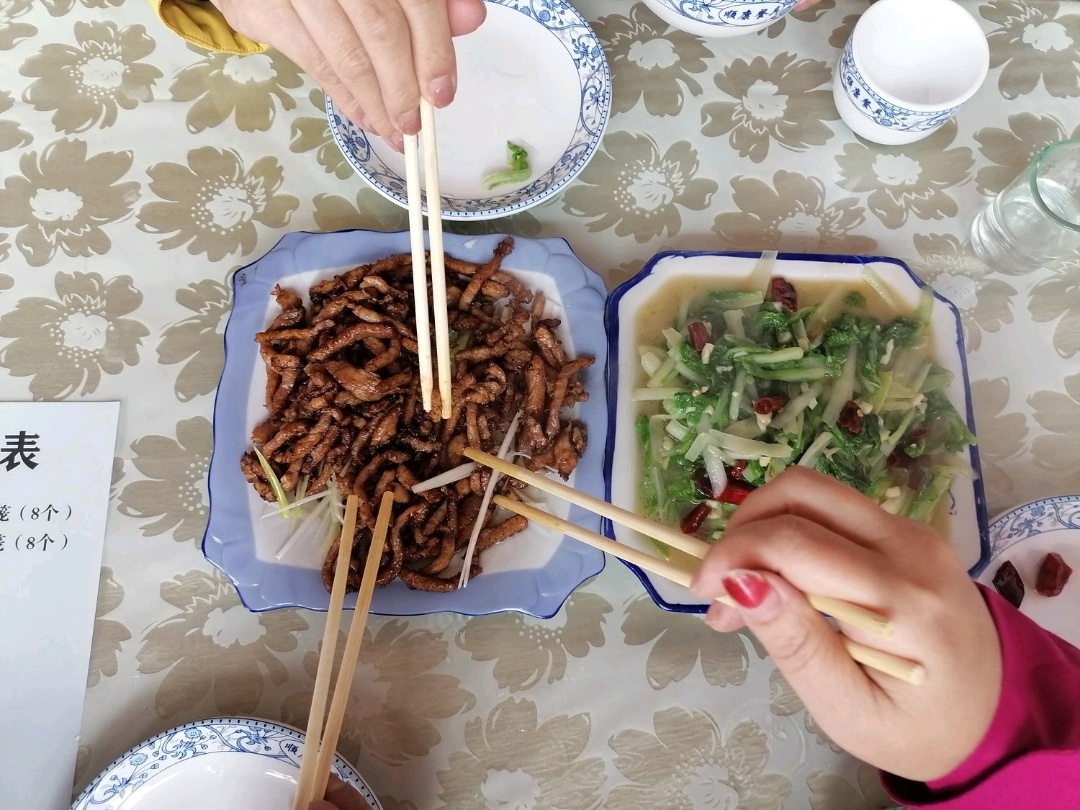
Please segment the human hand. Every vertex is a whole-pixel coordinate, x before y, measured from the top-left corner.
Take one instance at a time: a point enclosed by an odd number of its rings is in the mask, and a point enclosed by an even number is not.
[[[343,781],[332,773],[323,799],[314,801],[309,805],[309,810],[371,810],[370,806],[354,788]]]
[[[713,546],[694,578],[693,591],[709,599],[727,593],[745,607],[735,608],[713,603],[706,618],[713,628],[726,633],[745,625],[753,631],[824,731],[841,747],[878,768],[923,783],[951,772],[978,746],[993,719],[1001,691],[1002,663],[997,632],[984,601],[952,548],[929,526],[889,514],[849,486],[804,468],[792,468],[748,497],[731,518],[722,540]],[[916,687],[856,664],[845,651],[840,635],[806,602],[803,592],[842,598],[889,616],[894,632],[886,639],[840,623],[843,634],[856,641],[924,664],[927,678]]]
[[[471,33],[483,22],[486,12],[483,0],[212,0],[230,24],[238,32],[277,48],[317,81],[348,118],[367,130],[377,132],[398,150],[402,150],[402,134],[416,134],[420,128],[419,104],[421,95],[438,108],[450,104],[456,92],[456,63],[451,37]]]

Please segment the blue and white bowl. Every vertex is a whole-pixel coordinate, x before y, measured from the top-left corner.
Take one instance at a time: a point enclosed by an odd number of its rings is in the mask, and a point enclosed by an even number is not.
[[[796,0],[643,0],[661,19],[682,30],[704,37],[732,37],[755,32],[767,27],[790,12],[796,4]]]
[[[979,23],[967,11],[952,0],[879,0],[862,15],[843,51],[834,75],[833,97],[842,119],[859,136],[882,145],[901,145],[918,141],[943,126],[981,87],[989,67],[989,48]]]
[[[491,219],[524,210],[551,198],[580,173],[599,145],[611,108],[611,75],[603,47],[584,17],[566,0],[487,0],[487,19],[476,32],[455,40],[459,87],[453,104],[436,112],[442,218],[462,220]],[[327,111],[332,135],[351,166],[381,194],[402,206],[407,206],[404,158],[375,134],[369,134],[343,116],[328,98]],[[524,182],[486,189],[483,177],[507,168],[508,142],[526,148],[532,173]]]

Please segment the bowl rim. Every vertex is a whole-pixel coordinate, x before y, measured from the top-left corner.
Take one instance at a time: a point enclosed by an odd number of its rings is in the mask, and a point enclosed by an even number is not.
[[[609,294],[605,308],[605,323],[608,334],[607,382],[608,428],[604,463],[605,499],[611,501],[619,373],[618,365],[619,345],[619,305],[623,297],[632,289],[652,275],[658,264],[667,258],[716,257],[758,259],[765,251],[689,251],[669,250],[657,253],[632,277],[622,283]],[[896,258],[881,256],[823,253],[777,252],[776,261],[796,261],[844,264],[859,264],[884,263],[894,265],[905,273],[917,288],[930,288],[936,300],[949,309],[956,323],[956,342],[964,391],[964,416],[969,429],[975,432],[974,412],[963,327],[958,308],[914,273],[906,263]],[[980,558],[967,572],[973,580],[986,566],[992,557],[985,492],[982,477],[979,444],[973,444],[968,449],[972,469],[975,509],[979,533]],[[678,613],[705,613],[708,605],[672,603],[660,596],[645,571],[631,563],[623,562],[640,580],[652,599],[662,609]],[[605,536],[617,541],[612,521],[604,518],[602,525]]]
[[[579,148],[580,154],[558,180],[529,196],[514,202],[471,210],[441,209],[441,218],[451,220],[478,221],[498,218],[529,209],[549,200],[580,174],[599,148],[612,113],[612,75],[606,52],[587,18],[568,0],[543,0],[545,5],[557,4],[575,20],[574,25],[589,31],[596,44],[594,58],[597,63],[588,78],[598,77],[599,87],[592,92],[576,56],[568,50],[576,71],[583,80],[579,86],[580,100],[577,126],[582,128],[582,109],[589,98],[599,106],[599,123]],[[325,110],[331,135],[346,161],[380,195],[405,209],[408,205],[407,198],[378,179],[346,144],[343,129],[348,119],[339,113],[332,99],[326,95]],[[553,28],[531,11],[531,0],[485,0],[490,4],[504,7],[522,14],[542,26],[550,33],[557,33],[558,29]],[[369,145],[369,134],[357,125],[347,122],[355,127],[358,134],[356,140]],[[482,205],[488,200],[504,200],[514,197],[515,191],[501,196],[474,200]],[[423,216],[429,215],[425,194],[422,209]]]

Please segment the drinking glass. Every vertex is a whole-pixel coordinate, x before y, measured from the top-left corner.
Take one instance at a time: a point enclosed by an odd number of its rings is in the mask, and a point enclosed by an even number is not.
[[[1080,252],[1080,138],[1058,142],[1045,147],[1025,170],[1001,192],[976,218],[972,226],[971,241],[974,252],[992,269],[1015,274],[1025,272]]]

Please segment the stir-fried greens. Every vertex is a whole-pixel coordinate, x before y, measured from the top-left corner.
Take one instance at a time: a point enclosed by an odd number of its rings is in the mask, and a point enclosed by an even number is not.
[[[799,307],[795,288],[783,278],[772,278],[769,293],[717,290],[683,304],[672,327],[663,330],[660,344],[639,346],[640,363],[648,381],[633,392],[641,414],[635,424],[643,458],[641,501],[649,516],[710,540],[719,539],[730,515],[747,494],[794,464],[813,468],[839,479],[871,497],[889,512],[928,521],[956,475],[968,471],[956,454],[976,440],[945,394],[953,375],[930,360],[928,324],[933,297],[927,288],[915,313],[883,322],[867,313],[862,293],[837,290],[816,306]]]

